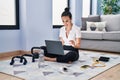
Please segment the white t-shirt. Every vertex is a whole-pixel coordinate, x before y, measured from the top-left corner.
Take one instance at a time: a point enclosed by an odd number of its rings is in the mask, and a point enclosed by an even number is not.
[[[74,25],[73,24],[72,28],[69,33],[68,37],[67,39],[66,33],[65,26],[64,26],[60,28],[60,32],[59,37],[62,37],[64,41],[64,45],[68,45],[71,46],[70,42],[68,41],[73,40],[74,42],[76,38],[81,38],[81,35],[80,28]]]

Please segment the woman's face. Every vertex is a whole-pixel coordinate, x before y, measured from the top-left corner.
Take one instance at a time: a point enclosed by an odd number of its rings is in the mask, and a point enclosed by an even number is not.
[[[69,16],[62,16],[61,19],[62,17],[62,21],[64,25],[65,26],[71,26],[71,20]]]

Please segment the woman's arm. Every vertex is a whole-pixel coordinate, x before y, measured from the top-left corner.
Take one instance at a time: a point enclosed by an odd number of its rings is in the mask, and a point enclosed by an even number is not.
[[[70,40],[71,45],[75,48],[80,48],[80,46],[81,38],[76,38],[74,42],[74,40]],[[64,41],[62,37],[60,37],[60,41],[62,42],[62,45],[64,45]]]
[[[62,43],[62,45],[64,45],[64,41],[62,37],[59,37],[59,39]]]
[[[76,48],[80,48],[80,46],[81,38],[76,38],[75,47]]]
[[[76,38],[75,41],[71,40],[70,41],[71,45],[75,48],[80,48],[80,46],[81,38]]]

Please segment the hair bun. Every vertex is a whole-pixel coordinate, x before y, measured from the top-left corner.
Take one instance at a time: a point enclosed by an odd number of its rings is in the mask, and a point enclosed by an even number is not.
[[[65,8],[65,12],[69,12],[69,8]]]

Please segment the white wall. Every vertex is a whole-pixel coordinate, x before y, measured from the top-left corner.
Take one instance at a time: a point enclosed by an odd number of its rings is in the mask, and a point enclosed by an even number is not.
[[[20,45],[22,50],[26,50],[26,48],[27,44],[26,46],[27,40],[27,34],[28,36],[27,32],[28,34],[27,23],[27,19],[26,8],[27,10],[26,5],[26,0],[20,0],[20,10],[19,8],[20,12],[19,10],[20,14],[20,39],[21,43],[20,41],[21,44]]]
[[[73,18],[73,23],[76,25],[80,27],[81,26],[81,22],[82,10],[82,0],[70,0],[70,5],[71,11]]]
[[[30,50],[32,48],[30,47],[36,46],[40,46],[44,45],[44,40],[47,39],[53,39],[53,35],[52,22],[52,0],[26,0],[26,3],[25,1],[23,2],[27,5],[24,7],[26,7],[25,11],[24,12],[22,12],[26,14],[21,16],[23,16],[22,18],[24,19],[26,23],[22,22],[25,24],[22,26],[21,25],[22,41],[22,49],[26,50]],[[25,19],[23,18],[26,17]]]
[[[82,6],[83,0],[76,0],[76,2],[75,7],[76,5],[75,11],[76,9],[75,13],[76,17],[75,15],[75,24],[79,27],[81,27],[81,23],[82,11]]]
[[[20,36],[19,38],[20,34],[20,30],[0,30],[0,52],[5,52],[19,50],[20,48],[19,44],[20,46]]]

